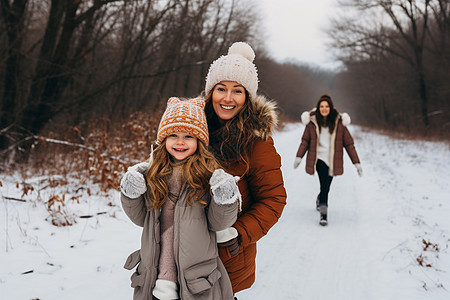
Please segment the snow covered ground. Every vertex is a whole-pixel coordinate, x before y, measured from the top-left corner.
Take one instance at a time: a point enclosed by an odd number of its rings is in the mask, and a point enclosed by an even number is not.
[[[278,224],[258,243],[257,280],[251,289],[238,293],[239,300],[292,299],[376,300],[383,299],[450,299],[450,150],[448,145],[442,143],[398,140],[365,131],[356,126],[350,126],[365,173],[361,179],[345,153],[345,174],[333,179],[329,199],[329,225],[321,228],[314,201],[319,189],[318,177],[305,174],[303,162],[295,171],[292,166],[304,127],[300,124],[291,124],[274,136],[277,149],[282,156],[285,185],[288,192],[288,204]],[[94,188],[69,183],[59,188],[59,196],[65,195],[65,206],[59,206],[69,220],[76,219],[74,226],[54,227],[45,204],[51,195],[42,178],[33,178],[26,181],[35,189],[22,197],[21,178],[1,175],[0,200],[2,208],[0,214],[0,299],[11,300],[38,299],[44,300],[63,299],[132,299],[132,289],[129,285],[131,272],[121,268],[128,254],[139,247],[140,229],[131,223],[121,210],[118,191],[104,195]],[[7,200],[3,197],[22,198],[28,202]]]

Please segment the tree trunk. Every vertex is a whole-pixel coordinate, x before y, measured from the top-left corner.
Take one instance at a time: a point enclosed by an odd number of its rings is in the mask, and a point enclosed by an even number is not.
[[[20,72],[20,67],[22,59],[21,51],[24,21],[24,16],[26,5],[28,0],[16,0],[10,5],[8,0],[1,0],[1,11],[6,26],[8,46],[7,52],[6,65],[4,76],[4,88],[1,108],[0,113],[0,130],[16,122],[16,107],[20,94],[21,86],[20,81],[21,77]],[[8,142],[4,135],[0,135],[0,149],[4,149],[8,146]]]
[[[27,103],[23,113],[22,126],[34,133],[38,133],[43,126],[42,116],[37,115],[47,108],[47,100],[42,98],[42,95],[48,79],[52,74],[53,55],[56,47],[60,26],[63,20],[66,5],[66,1],[52,0],[50,14],[39,57],[35,73]]]

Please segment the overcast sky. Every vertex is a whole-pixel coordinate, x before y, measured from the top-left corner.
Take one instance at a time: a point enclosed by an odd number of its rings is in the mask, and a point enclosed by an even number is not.
[[[313,63],[325,68],[334,68],[338,65],[333,59],[329,50],[328,51],[325,44],[327,38],[322,29],[326,28],[335,11],[334,6],[337,0],[260,0],[255,2],[260,6],[263,16],[263,24],[266,28],[267,39],[266,46],[271,55],[276,59],[281,61],[285,59],[293,58],[303,62]]]

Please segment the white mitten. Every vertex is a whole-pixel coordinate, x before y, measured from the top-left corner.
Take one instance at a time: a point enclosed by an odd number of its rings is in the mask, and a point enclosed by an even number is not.
[[[147,172],[150,166],[150,163],[148,162],[143,162],[136,164],[128,168],[128,171],[133,170],[145,175]]]
[[[158,299],[179,299],[178,292],[178,287],[176,283],[175,282],[163,279],[157,279],[152,294],[154,296]]]
[[[121,181],[120,186],[121,192],[126,196],[133,199],[138,197],[146,192],[147,188],[144,175],[146,173],[150,163],[143,162],[130,167],[129,166],[128,171],[124,175]]]
[[[233,176],[227,173],[221,169],[216,169],[212,175],[209,182],[211,186],[211,190],[213,194],[214,201],[218,204],[222,205],[231,204],[237,200],[241,201],[241,195],[238,188],[236,183],[240,180],[238,176]]]
[[[223,243],[229,241],[234,238],[238,236],[238,234],[237,230],[233,227],[229,227],[225,229],[220,231],[216,231],[217,243]]]
[[[294,161],[294,169],[296,169],[300,164],[302,160],[302,158],[300,157],[296,157]]]
[[[355,166],[357,170],[358,175],[361,177],[362,177],[363,173],[362,167],[361,167],[360,163],[356,163]]]

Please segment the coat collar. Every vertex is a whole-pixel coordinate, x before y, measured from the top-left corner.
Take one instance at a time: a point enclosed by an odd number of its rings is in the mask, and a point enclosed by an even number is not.
[[[251,100],[254,105],[254,113],[250,117],[249,122],[254,122],[252,123],[257,124],[256,128],[259,128],[254,131],[254,135],[265,140],[271,135],[272,135],[276,128],[278,123],[278,118],[276,110],[276,105],[275,101],[269,100],[264,95],[259,95]]]
[[[277,127],[278,119],[276,108],[276,103],[259,94],[258,96],[251,100],[251,114],[249,114],[244,127],[242,130],[247,130],[246,135],[252,144],[260,139],[267,140],[273,133]],[[210,149],[215,156],[217,158],[221,161],[238,158],[238,146],[241,142],[238,140],[241,133],[241,129],[239,129],[235,122],[232,122],[227,132],[224,126],[210,132]],[[222,142],[226,140],[226,144]]]
[[[316,108],[311,109],[313,110],[303,112],[301,115],[301,119],[302,123],[306,125],[310,122],[313,122],[317,127],[317,124],[315,114]],[[338,115],[337,122],[339,119],[342,120],[342,124],[345,126],[349,125],[351,123],[351,119],[349,115],[350,114],[343,112],[345,113],[339,113]]]

